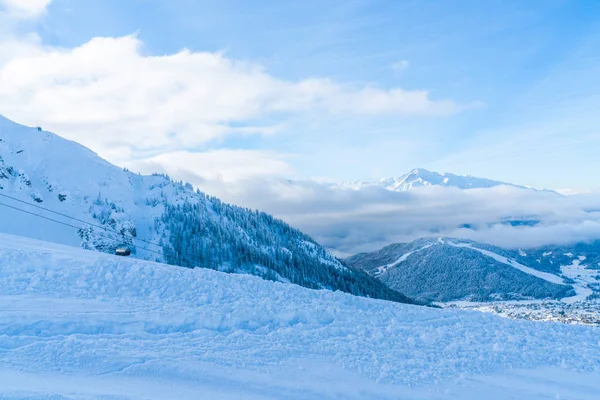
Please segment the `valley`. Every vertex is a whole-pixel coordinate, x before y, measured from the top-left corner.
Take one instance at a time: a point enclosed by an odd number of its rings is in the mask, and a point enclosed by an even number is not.
[[[394,288],[423,301],[433,301],[436,305],[446,308],[461,308],[494,313],[504,317],[540,321],[553,321],[572,324],[599,325],[600,321],[600,267],[596,262],[598,244],[555,247],[551,252],[545,247],[541,249],[522,249],[512,250],[461,239],[439,238],[420,239],[410,243],[390,245],[377,252],[357,255],[346,259],[349,266],[361,269]],[[557,297],[550,290],[557,287],[564,288]],[[539,291],[531,292],[532,285],[540,285]]]

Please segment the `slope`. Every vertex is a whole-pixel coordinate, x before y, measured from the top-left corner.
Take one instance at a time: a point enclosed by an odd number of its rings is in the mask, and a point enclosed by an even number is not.
[[[0,231],[111,253],[119,246],[131,247],[135,256],[189,267],[196,266],[257,275],[267,279],[287,281],[311,288],[324,288],[346,291],[354,294],[406,302],[407,298],[360,271],[350,270],[305,234],[265,213],[225,204],[218,199],[193,190],[192,185],[175,182],[163,175],[144,176],[135,174],[110,164],[85,147],[42,130],[18,125],[0,116]]]
[[[391,245],[375,252],[359,254],[344,260],[351,268],[359,268],[393,288],[415,298],[439,301],[466,300],[479,301],[560,298],[569,297],[575,294],[571,286],[564,284],[560,277],[525,266],[507,257],[505,252],[492,246],[481,246],[474,242],[457,239],[437,238],[426,238],[411,242]]]
[[[289,284],[270,282],[246,275],[226,274],[206,269],[186,269],[139,260],[118,257],[0,233],[0,399],[100,400],[175,399],[326,399],[535,399],[558,398],[594,399],[600,389],[600,351],[596,329],[581,326],[508,320],[477,312],[434,309],[350,296],[339,292],[309,290]]]
[[[600,239],[589,243],[576,243],[572,245],[549,245],[536,248],[525,248],[519,251],[515,252],[515,258],[521,261],[535,266],[537,269],[557,274],[561,273],[561,266],[569,265],[578,260],[584,265],[591,269],[600,270]]]

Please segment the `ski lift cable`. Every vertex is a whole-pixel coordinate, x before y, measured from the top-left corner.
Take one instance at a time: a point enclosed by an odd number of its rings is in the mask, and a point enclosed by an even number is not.
[[[0,202],[0,206],[3,206],[15,210],[50,221],[66,226],[77,229],[81,229],[81,227],[51,218],[25,210]],[[139,247],[139,248],[149,252],[154,253],[162,257],[163,255],[162,253],[140,246],[136,246],[136,248]],[[96,232],[91,232],[91,234],[110,239],[114,239],[115,238]],[[118,236],[118,232],[114,231]]]
[[[158,247],[162,249],[163,246],[129,235],[125,235],[109,227],[103,226],[70,216],[66,214],[49,209],[11,196],[1,193],[0,192],[0,196],[22,203],[27,205],[33,207],[67,218],[107,231],[110,231],[118,235],[120,235],[151,245]]]

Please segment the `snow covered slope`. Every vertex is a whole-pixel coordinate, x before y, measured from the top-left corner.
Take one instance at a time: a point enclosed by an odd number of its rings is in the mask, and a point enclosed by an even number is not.
[[[597,329],[582,326],[509,320],[478,312],[434,309],[352,296],[341,292],[315,291],[284,283],[270,282],[246,275],[227,274],[206,269],[188,269],[103,254],[0,233],[0,398],[7,400],[41,399],[64,400],[311,399],[491,399],[596,399],[600,389],[600,346]]]
[[[364,186],[380,186],[391,191],[405,192],[418,187],[429,186],[440,186],[453,187],[461,189],[488,188],[501,185],[505,185],[525,189],[529,189],[526,187],[493,180],[466,175],[457,175],[450,173],[442,173],[434,172],[421,168],[416,168],[405,174],[398,177],[386,178],[372,182],[365,182],[345,183],[342,185],[353,187],[358,189]]]
[[[561,267],[570,265],[577,259],[581,265],[593,270],[595,269],[597,274],[600,274],[600,240],[587,243],[578,243],[571,245],[549,245],[531,249],[525,248],[518,251],[516,257],[521,261],[535,266],[540,270],[557,274],[561,274]]]
[[[537,299],[555,299],[571,297],[577,293],[560,276],[539,270],[529,264],[525,265],[516,260],[516,253],[495,247],[461,239],[435,238],[426,238],[407,243],[392,244],[376,252],[358,254],[345,260],[350,267],[362,269],[391,287],[415,298],[442,302],[458,300],[483,301]]]
[[[359,295],[403,301],[410,301],[405,297],[389,289],[363,272],[350,270],[308,236],[267,214],[222,203],[219,199],[204,194],[181,182],[174,182],[164,175],[140,176],[110,164],[85,147],[43,130],[19,125],[0,116],[0,232],[9,233],[112,253],[119,246],[130,246],[137,257],[190,267],[197,266],[256,275],[273,280],[289,281],[306,287],[338,289]]]

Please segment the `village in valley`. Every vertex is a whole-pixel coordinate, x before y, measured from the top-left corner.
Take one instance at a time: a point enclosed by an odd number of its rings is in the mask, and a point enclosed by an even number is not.
[[[450,305],[450,307],[454,307],[477,310],[483,312],[493,313],[503,317],[514,319],[523,319],[537,321],[549,321],[570,324],[576,324],[600,326],[600,302],[597,300],[587,300],[570,304],[558,301],[515,302],[503,302],[484,304],[480,303],[476,305],[470,306],[464,304],[460,305]]]

